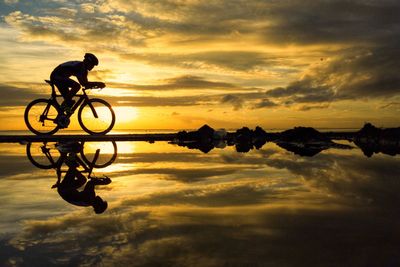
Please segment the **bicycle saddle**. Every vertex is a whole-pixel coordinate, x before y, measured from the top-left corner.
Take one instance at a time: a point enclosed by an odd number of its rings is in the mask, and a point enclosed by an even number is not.
[[[53,85],[53,82],[49,80],[45,80],[45,82],[51,85]]]

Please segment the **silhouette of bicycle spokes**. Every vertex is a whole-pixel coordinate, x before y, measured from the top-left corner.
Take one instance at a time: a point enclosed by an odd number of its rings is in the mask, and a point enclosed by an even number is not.
[[[109,142],[59,142],[27,143],[26,150],[27,156],[31,163],[35,166],[42,169],[55,169],[60,168],[67,159],[70,154],[76,154],[75,158],[81,166],[85,166],[89,169],[98,168],[104,168],[112,164],[115,160],[117,156],[117,146],[114,140]]]
[[[37,99],[28,104],[25,110],[24,117],[25,122],[30,131],[38,135],[53,134],[62,128],[67,128],[70,123],[70,118],[78,108],[78,121],[83,130],[90,134],[105,134],[111,130],[115,123],[115,114],[110,104],[102,99],[94,98],[90,99],[87,94],[86,91],[90,89],[102,89],[97,87],[89,88],[83,88],[82,94],[77,94],[78,99],[74,105],[69,109],[71,110],[65,112],[56,99],[62,97],[62,95],[56,93],[54,83],[48,80],[44,80],[50,85],[52,89],[51,97],[48,99]]]

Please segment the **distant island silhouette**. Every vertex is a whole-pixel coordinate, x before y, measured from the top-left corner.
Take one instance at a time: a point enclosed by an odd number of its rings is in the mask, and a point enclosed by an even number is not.
[[[352,142],[362,150],[365,155],[369,157],[376,153],[381,153],[391,155],[395,155],[400,154],[400,128],[394,128],[380,129],[367,122],[363,128],[356,132],[321,132],[311,127],[296,127],[282,132],[272,133],[268,133],[258,126],[254,130],[244,127],[235,131],[230,133],[219,130],[215,130],[208,125],[204,125],[196,131],[189,132],[185,131],[178,132],[176,138],[171,143],[186,147],[190,149],[197,149],[205,153],[207,153],[216,147],[221,147],[221,141],[223,145],[234,146],[237,152],[248,152],[253,149],[259,149],[268,142],[273,142],[282,148],[301,156],[314,156],[322,151],[330,148],[347,149],[352,149],[352,146],[334,142],[333,140],[346,140]]]
[[[0,143],[8,143],[17,142],[23,144],[30,142],[41,142],[78,141],[82,142],[95,141],[146,141],[151,143],[157,141],[167,141],[172,144],[192,149],[196,149],[206,153],[210,152],[213,148],[223,148],[226,146],[234,146],[237,152],[243,153],[248,152],[253,149],[260,149],[268,142],[272,142],[276,144],[280,147],[301,156],[314,156],[322,151],[330,148],[345,149],[350,149],[354,146],[334,142],[340,140],[344,140],[354,144],[362,150],[366,157],[370,157],[374,154],[381,153],[394,156],[400,153],[400,127],[396,128],[378,128],[370,123],[366,123],[360,130],[352,132],[321,132],[311,127],[297,127],[280,132],[267,132],[258,125],[253,129],[243,127],[232,132],[228,132],[224,129],[215,130],[207,124],[194,131],[180,131],[176,133],[156,133],[134,134],[87,135],[0,135]]]

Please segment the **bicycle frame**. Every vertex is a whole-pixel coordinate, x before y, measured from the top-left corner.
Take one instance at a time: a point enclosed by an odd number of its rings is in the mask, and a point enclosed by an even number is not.
[[[68,153],[61,153],[61,155],[59,159],[55,161],[52,156],[49,147],[48,149],[45,142],[41,147],[41,151],[46,157],[52,165],[53,167],[56,171],[57,176],[57,180],[56,184],[51,187],[54,188],[60,183],[62,173],[66,173],[68,171],[62,170],[62,168],[64,163],[66,162]],[[84,169],[79,172],[84,173],[88,173],[88,178],[92,178],[91,177],[95,164],[99,157],[100,151],[100,149],[97,149],[94,156],[93,161],[88,164],[83,161],[78,155],[75,155],[75,162]]]
[[[51,105],[55,106],[59,115],[64,113],[63,112],[63,111],[60,104],[58,103],[57,98],[64,97],[60,94],[57,94],[55,88],[54,84],[50,81],[46,80],[47,83],[51,85],[52,91],[51,96],[48,104],[41,115],[40,116],[40,122],[44,123],[45,119],[53,122],[54,124],[56,119],[48,118],[47,116],[50,109]],[[90,103],[88,95],[86,94],[86,90],[92,89],[94,88],[82,88],[82,94],[77,94],[73,97],[79,97],[78,101],[71,107],[71,111],[66,114],[67,118],[70,118],[78,108],[80,106],[85,103],[88,103],[88,105],[93,113],[94,117],[98,119],[98,115],[95,109],[91,103]]]

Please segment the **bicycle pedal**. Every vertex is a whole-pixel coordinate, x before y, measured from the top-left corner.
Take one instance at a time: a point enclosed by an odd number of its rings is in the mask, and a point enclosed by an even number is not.
[[[67,128],[70,122],[70,120],[66,115],[62,115],[60,116],[56,119],[56,121],[57,125],[61,128]]]

